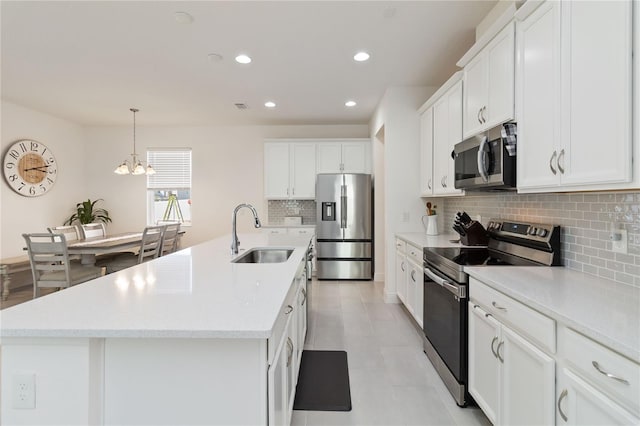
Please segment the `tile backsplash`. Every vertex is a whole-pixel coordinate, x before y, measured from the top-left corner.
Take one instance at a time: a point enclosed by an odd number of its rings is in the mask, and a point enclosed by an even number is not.
[[[474,218],[480,214],[482,224],[486,225],[490,218],[497,218],[558,225],[562,227],[561,239],[563,264],[568,268],[624,283],[640,286],[640,192],[608,192],[604,193],[536,194],[501,193],[497,194],[469,194],[465,197],[445,198],[443,212],[445,229],[450,227],[456,212],[465,211]],[[627,254],[613,252],[610,237],[610,230],[613,225],[627,230],[628,246]]]
[[[269,225],[283,225],[285,216],[301,216],[303,225],[316,225],[316,204],[314,200],[268,200],[268,221]]]

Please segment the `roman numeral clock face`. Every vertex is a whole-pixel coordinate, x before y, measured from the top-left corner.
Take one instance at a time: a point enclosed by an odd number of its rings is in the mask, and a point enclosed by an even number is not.
[[[57,163],[52,151],[46,146],[39,142],[31,140],[20,140],[11,145],[5,154],[3,162],[4,175],[7,182],[14,191],[21,195],[29,197],[34,197],[42,195],[48,192],[53,186],[56,180],[57,174]]]

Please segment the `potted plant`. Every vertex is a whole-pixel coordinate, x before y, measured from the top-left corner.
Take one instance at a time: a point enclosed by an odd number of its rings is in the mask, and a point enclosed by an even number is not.
[[[64,222],[65,225],[71,225],[77,221],[81,224],[85,224],[99,222],[107,223],[112,221],[107,210],[100,208],[95,208],[95,205],[103,199],[98,199],[94,201],[88,200],[76,204],[76,212]]]

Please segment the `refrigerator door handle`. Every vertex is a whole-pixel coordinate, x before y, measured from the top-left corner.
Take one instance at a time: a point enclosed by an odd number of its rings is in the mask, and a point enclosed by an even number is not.
[[[342,185],[341,188],[341,228],[347,228],[347,189],[346,185]]]

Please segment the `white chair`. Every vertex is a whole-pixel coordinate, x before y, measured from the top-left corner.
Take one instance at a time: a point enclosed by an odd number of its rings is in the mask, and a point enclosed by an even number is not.
[[[68,255],[65,234],[39,233],[33,234],[22,234],[26,241],[33,278],[34,292],[34,298],[39,297],[39,288],[43,287],[64,288],[99,277],[103,275],[102,268],[93,266],[85,266],[75,263],[71,263]]]
[[[144,230],[139,251],[137,254],[131,253],[125,253],[117,256],[112,260],[105,263],[107,274],[119,271],[126,268],[139,264],[149,260],[157,258],[160,254],[162,243],[162,239],[164,231],[164,226],[147,226]]]
[[[104,223],[91,223],[87,224],[80,225],[82,229],[84,238],[103,237],[107,236],[106,229]]]
[[[179,222],[175,222],[164,225],[164,231],[160,253],[160,257],[174,252],[178,249],[179,238],[180,224]]]
[[[75,225],[62,225],[64,226],[59,226],[47,228],[51,234],[63,234],[65,237],[67,243],[79,240],[83,238],[83,234],[79,227]],[[81,258],[81,255],[71,255],[68,257],[72,260],[76,260]]]

